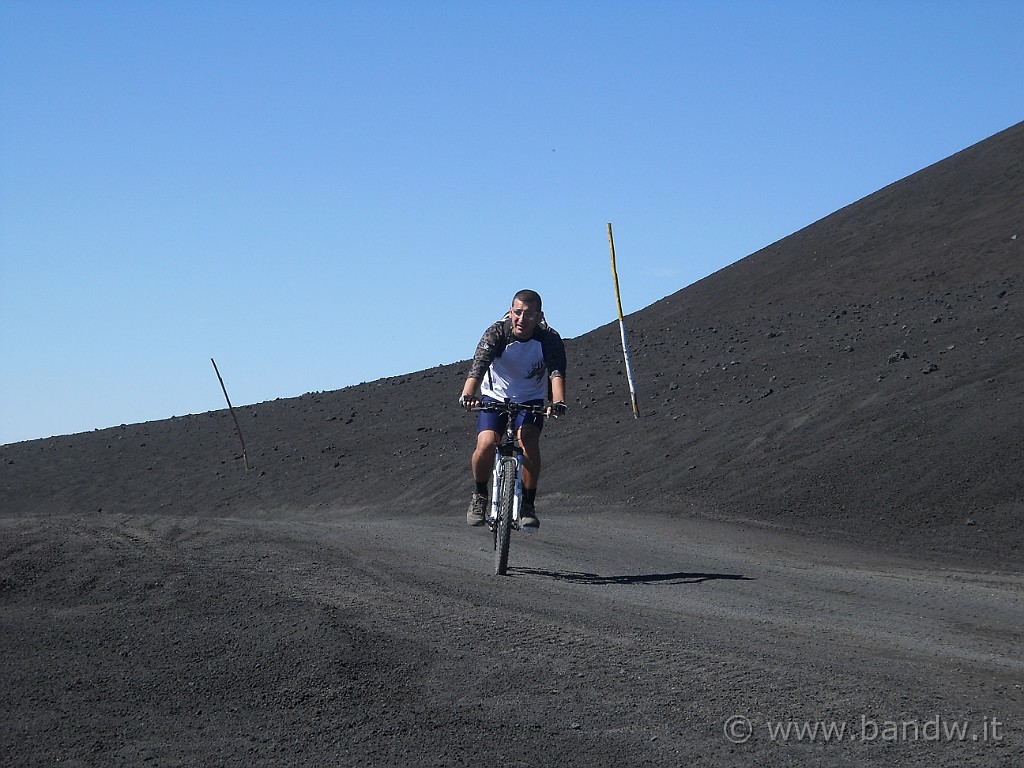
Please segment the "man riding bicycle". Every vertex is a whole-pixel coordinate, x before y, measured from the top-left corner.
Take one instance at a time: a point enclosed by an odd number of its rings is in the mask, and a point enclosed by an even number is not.
[[[542,405],[549,394],[552,404],[551,413],[557,417],[565,413],[565,383],[566,355],[561,336],[544,321],[541,296],[533,290],[522,290],[515,294],[509,312],[485,331],[477,347],[459,402],[467,409],[496,402],[510,401],[527,405]],[[488,498],[487,484],[493,470],[496,446],[505,429],[507,414],[484,410],[479,412],[477,441],[471,464],[474,486],[466,521],[473,526],[483,525]],[[521,523],[523,528],[535,530],[540,527],[534,504],[541,467],[540,436],[544,421],[544,415],[521,412],[517,418],[518,435],[523,449],[523,469]]]

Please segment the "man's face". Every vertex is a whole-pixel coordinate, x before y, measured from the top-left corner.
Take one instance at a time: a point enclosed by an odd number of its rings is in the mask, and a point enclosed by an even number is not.
[[[525,340],[531,337],[536,327],[542,318],[542,313],[533,306],[518,299],[514,299],[511,309],[511,315],[513,335],[518,339]]]

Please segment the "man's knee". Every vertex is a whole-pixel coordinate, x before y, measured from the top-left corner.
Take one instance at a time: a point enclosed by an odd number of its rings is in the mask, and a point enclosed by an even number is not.
[[[495,431],[485,430],[478,433],[476,448],[477,452],[493,451],[498,443],[499,437]]]
[[[520,431],[519,438],[525,452],[529,455],[534,456],[539,454],[540,448],[540,440],[541,430],[532,425],[524,425]]]
[[[524,443],[528,442],[536,444],[538,443],[541,435],[541,429],[532,424],[524,424],[520,429],[520,440]]]

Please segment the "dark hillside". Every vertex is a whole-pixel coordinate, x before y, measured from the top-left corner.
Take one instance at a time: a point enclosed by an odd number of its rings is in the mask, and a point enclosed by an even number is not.
[[[632,465],[622,489],[647,505],[672,498],[703,512],[752,519],[901,548],[968,555],[990,553],[1013,559],[1021,544],[1024,489],[1020,468],[1024,455],[1024,301],[1024,123],[884,189],[655,304],[629,319],[644,405],[636,437],[661,446],[660,461]],[[590,350],[613,346],[617,330],[611,326],[584,337]]]
[[[547,467],[539,509],[556,515],[559,504],[753,521],[920,554],[939,554],[993,564],[1014,562],[1022,541],[1024,433],[1024,124],[1020,124],[870,196],[629,317],[643,418],[631,418],[616,326],[610,324],[569,342],[571,417],[550,427],[545,440]],[[6,515],[89,514],[96,511],[231,517],[335,517],[348,509],[381,506],[414,514],[463,514],[473,423],[454,405],[465,369],[461,363],[329,392],[238,409],[255,470],[245,473],[230,416],[223,411],[0,447],[0,506]]]

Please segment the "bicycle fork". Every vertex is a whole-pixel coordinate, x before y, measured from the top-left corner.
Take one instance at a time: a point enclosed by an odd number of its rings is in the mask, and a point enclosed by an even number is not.
[[[487,520],[488,528],[492,530],[498,518],[500,502],[500,492],[503,469],[506,465],[505,459],[514,458],[515,462],[514,476],[515,480],[512,519],[512,528],[519,530],[520,526],[522,494],[522,468],[523,456],[521,450],[504,451],[499,447],[495,460],[492,476],[492,484],[490,510]]]

